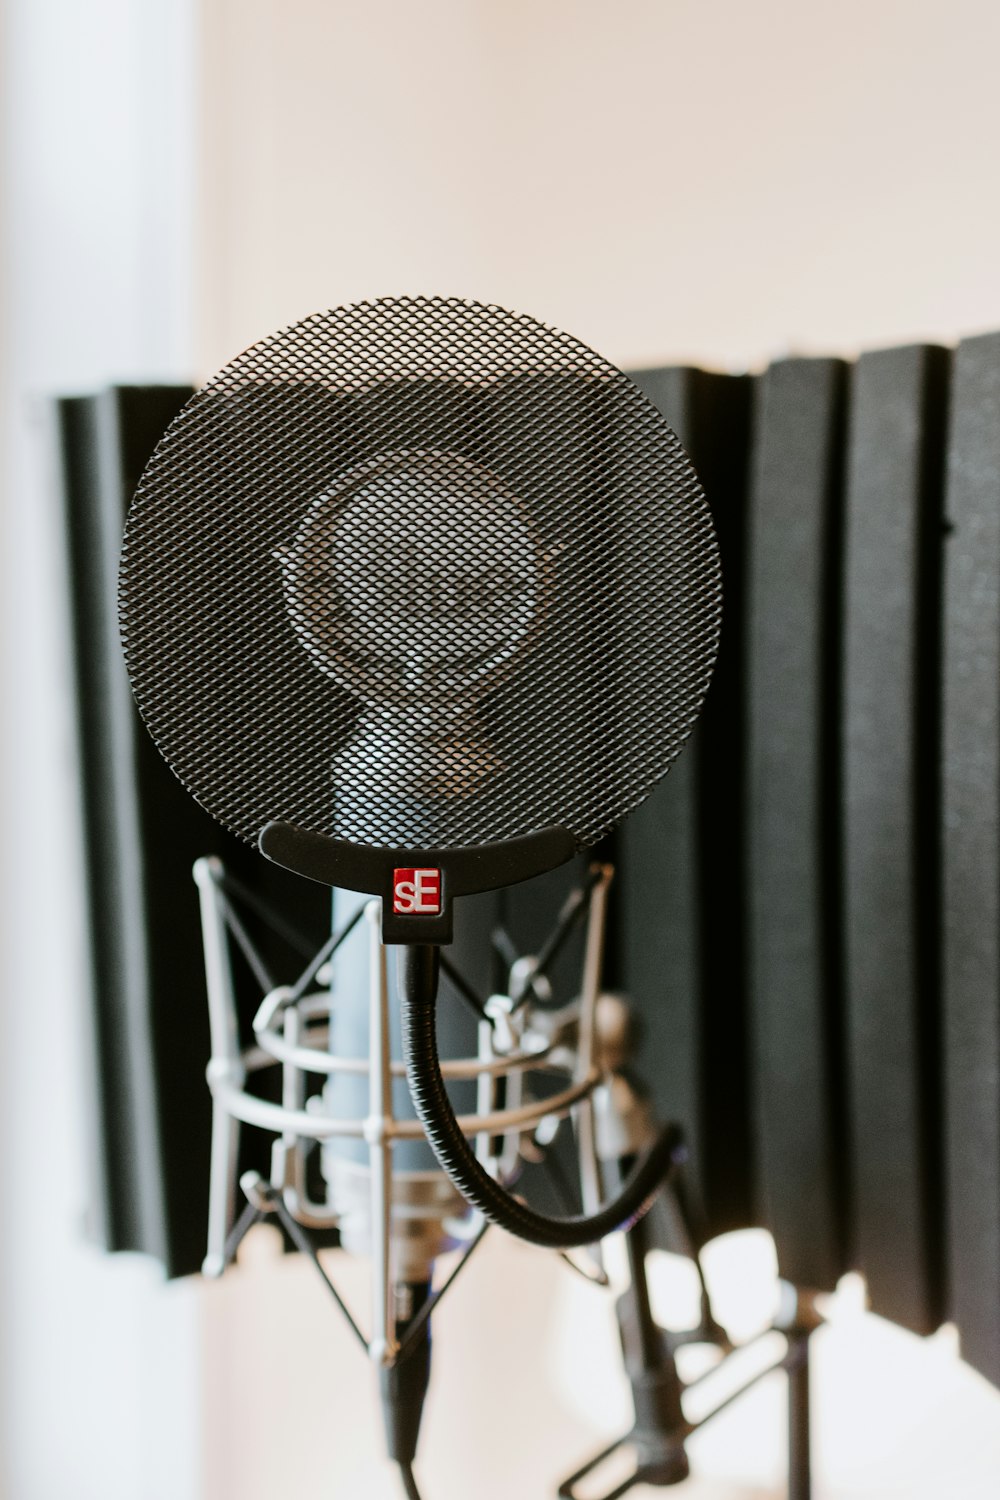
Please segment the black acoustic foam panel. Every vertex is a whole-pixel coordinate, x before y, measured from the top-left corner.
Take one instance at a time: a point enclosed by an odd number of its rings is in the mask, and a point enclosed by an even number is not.
[[[702,716],[685,753],[662,784],[618,833],[619,879],[614,903],[618,919],[611,974],[635,1001],[644,1033],[639,1067],[651,1081],[659,1114],[683,1125],[689,1144],[689,1194],[703,1233],[714,1234],[752,1222],[750,1076],[747,1068],[744,945],[744,888],[741,876],[743,812],[742,558],[751,380],[677,368],[639,372],[635,379],[675,429],[702,477],[720,542],[725,603],[722,636],[714,680]]]
[[[844,623],[845,918],[855,1262],[867,1277],[875,1310],[916,1330],[932,1330],[943,1314],[943,1183],[942,1178],[939,947],[939,659],[942,480],[948,355],[939,349],[909,347],[863,355],[854,369],[848,439]]]
[[[700,909],[698,802],[698,766],[699,724],[686,751],[660,786],[619,832],[614,910],[620,914],[620,974],[615,977],[637,1008],[641,1029],[641,1057],[656,1057],[657,1065],[650,1075],[657,1111],[683,1126],[689,1153],[686,1176],[691,1204],[701,1222],[705,1219],[707,1188],[704,1178],[705,1146],[703,1134],[701,1033],[700,1029],[703,974]],[[638,380],[686,445],[689,440],[688,425],[690,372],[684,368],[640,373]]]
[[[960,1328],[963,1354],[994,1382],[1000,1384],[1000,334],[962,342],[955,355],[946,489],[947,533],[945,570],[943,851],[947,1210],[950,1292],[947,1312]]]
[[[270,866],[223,831],[188,796],[155,750],[136,713],[122,659],[116,608],[117,563],[125,512],[146,461],[166,426],[190,392],[182,388],[121,388],[58,403],[61,448],[81,777],[81,809],[92,958],[90,984],[103,1162],[94,1194],[103,1200],[98,1227],[110,1249],[142,1249],[158,1257],[173,1275],[198,1269],[204,1252],[210,1105],[203,1074],[208,1055],[208,1028],[197,896],[190,869],[199,855],[217,853],[245,885],[278,903],[289,919],[319,941],[328,922],[328,893]],[[240,991],[250,1014],[260,995],[249,974],[239,973]],[[289,963],[288,950],[273,941],[264,950]]]
[[[753,493],[749,531],[746,668],[748,697],[749,831],[746,871],[752,1004],[759,1214],[775,1236],[782,1272],[799,1285],[831,1286],[846,1267],[846,1176],[840,907],[838,653],[843,431],[847,367],[833,359],[793,359],[773,365],[761,379],[755,431]]]
[[[146,933],[144,915],[135,900],[142,869],[131,803],[127,815],[122,790],[131,756],[131,708],[118,652],[115,600],[116,561],[125,495],[119,415],[122,404],[129,408],[131,437],[150,451],[159,433],[190,393],[185,389],[161,389],[64,400],[57,406],[64,475],[63,493],[68,562],[68,597],[73,617],[73,663],[82,792],[83,838],[90,934],[93,1031],[97,1060],[98,1107],[105,1141],[114,1142],[113,1159],[105,1154],[97,1165],[100,1183],[100,1230],[110,1248],[145,1248],[166,1260],[167,1234],[161,1194],[162,1154],[155,1091],[150,1086],[154,1066],[150,1014],[144,985]],[[205,1115],[203,1101],[196,1101],[196,1117]]]
[[[89,1163],[88,1228],[110,1249],[126,1248],[142,1239],[137,1220],[138,1197],[132,1186],[136,1174],[129,1123],[133,1117],[125,1026],[117,1024],[110,998],[119,981],[117,946],[107,915],[116,908],[108,781],[104,772],[110,757],[102,654],[95,647],[102,634],[101,603],[103,596],[101,523],[97,505],[95,402],[83,397],[62,399],[55,407],[56,440],[62,461],[63,591],[67,607],[75,722],[75,754],[79,782],[87,949],[87,992],[91,1007],[88,1037],[91,1047],[94,1130],[99,1148]],[[103,1144],[121,1134],[123,1138],[117,1170],[110,1170]]]

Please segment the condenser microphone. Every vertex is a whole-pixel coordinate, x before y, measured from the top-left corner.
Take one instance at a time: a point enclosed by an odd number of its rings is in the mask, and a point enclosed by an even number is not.
[[[119,579],[124,654],[140,712],[169,765],[208,812],[270,859],[308,878],[375,899],[365,909],[399,957],[397,998],[406,1081],[421,1130],[454,1191],[481,1216],[535,1243],[563,1249],[590,1244],[638,1219],[673,1163],[677,1140],[667,1131],[639,1154],[612,1201],[602,1204],[594,1177],[581,1214],[544,1215],[515,1197],[493,1141],[547,1115],[532,1102],[456,1115],[438,1053],[435,1018],[442,947],[453,941],[454,901],[543,874],[597,843],[643,801],[680,753],[708,688],[718,643],[721,606],[718,552],[707,504],[690,462],[659,412],[622,372],[573,337],[519,314],[457,298],[388,298],[318,314],[268,337],[232,361],[187,402],[148,464],[129,514]],[[606,875],[596,866],[579,908],[590,912],[594,939],[578,1018],[547,1038],[523,1030],[539,996],[529,976],[486,1018],[521,1071],[532,1057],[573,1055],[573,1083],[547,1105],[552,1119],[572,1111],[585,1136],[588,1100],[601,1070],[592,1039]],[[373,1178],[403,1127],[371,1107],[392,1082],[385,1023],[364,1126]],[[261,1034],[278,1056],[277,1019],[301,1000],[296,991],[270,1001]],[[371,1016],[390,1008],[384,957],[375,956]],[[479,1075],[495,1079],[508,1064],[491,1053]],[[313,1132],[354,1135],[349,1119]],[[313,1129],[299,1109],[296,1130]]]
[[[477,706],[515,667],[541,621],[551,554],[543,551],[524,506],[492,470],[459,454],[406,449],[376,457],[344,475],[311,505],[291,542],[277,550],[289,623],[316,666],[357,700],[358,729],[331,761],[338,793],[332,833],[364,842],[370,827],[371,808],[351,794],[377,779],[387,835],[402,843],[430,842],[438,835],[440,802],[473,797],[503,775],[503,759],[477,718]],[[419,870],[405,891],[396,886],[396,905],[422,915],[433,909],[432,879]],[[335,617],[330,614],[331,595],[343,603]]]
[[[308,318],[241,354],[189,401],[154,454],[130,510],[121,565],[121,615],[127,662],[140,711],[170,764],[208,810],[274,860],[308,877],[381,897],[383,940],[405,945],[401,981],[408,1077],[415,1104],[439,1161],[466,1198],[502,1226],[539,1243],[568,1246],[593,1241],[638,1213],[668,1164],[665,1144],[649,1153],[605,1212],[558,1225],[512,1201],[475,1160],[447,1104],[433,1037],[438,945],[451,941],[453,899],[527,878],[559,864],[612,830],[666,772],[690,731],[707,688],[719,637],[719,559],[708,508],[694,472],[670,428],[632,381],[576,340],[523,316],[450,298],[380,300]]]

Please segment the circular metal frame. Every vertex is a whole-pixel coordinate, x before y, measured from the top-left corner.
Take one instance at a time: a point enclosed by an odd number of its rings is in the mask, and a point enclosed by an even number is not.
[[[182,409],[149,462],[129,513],[120,573],[121,634],[137,703],[154,739],[177,775],[211,814],[250,843],[273,821],[370,850],[480,848],[560,827],[581,848],[596,842],[641,802],[678,756],[701,707],[714,664],[722,613],[718,550],[708,506],[690,462],[660,412],[625,374],[572,336],[505,309],[449,298],[403,297],[322,312],[266,338],[228,363]]]

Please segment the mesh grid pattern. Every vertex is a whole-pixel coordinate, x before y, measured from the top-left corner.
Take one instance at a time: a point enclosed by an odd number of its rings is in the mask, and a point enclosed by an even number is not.
[[[140,712],[174,772],[212,815],[249,842],[271,818],[371,846],[447,847],[494,842],[559,824],[585,846],[607,833],[642,800],[674,761],[697,716],[714,665],[721,606],[717,549],[707,505],[690,464],[664,419],[626,376],[575,339],[524,316],[459,299],[399,297],[317,314],[259,343],[232,361],[186,404],[148,464],[129,515],[120,574],[120,608],[127,663]]]

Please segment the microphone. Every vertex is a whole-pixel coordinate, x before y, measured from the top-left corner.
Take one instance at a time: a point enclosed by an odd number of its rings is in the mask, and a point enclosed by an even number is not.
[[[404,451],[375,459],[342,476],[335,487],[312,503],[290,544],[277,549],[289,620],[300,642],[320,669],[357,698],[361,707],[357,734],[334,756],[334,775],[339,792],[334,833],[367,842],[366,802],[354,807],[350,791],[378,779],[384,836],[400,844],[433,841],[440,799],[469,797],[503,773],[502,761],[476,717],[477,703],[516,667],[518,654],[528,649],[545,603],[549,558],[532,532],[523,506],[495,474],[461,455]],[[386,619],[393,620],[392,638],[386,640]],[[332,615],[331,596],[342,602]]]
[[[272,1185],[250,1184],[253,1212],[275,1212],[299,1245],[307,1228],[336,1223],[344,1243],[372,1252],[380,1298],[368,1344],[384,1371],[391,1443],[406,1474],[415,1428],[396,1419],[424,1388],[420,1364],[403,1380],[400,1355],[428,1330],[433,1259],[462,1234],[452,1211],[464,1205],[474,1238],[491,1222],[535,1243],[567,1252],[637,1222],[678,1158],[677,1134],[668,1128],[639,1154],[609,1202],[601,1203],[591,1100],[603,1067],[593,1038],[609,869],[597,865],[573,912],[589,921],[581,1000],[559,1023],[533,982],[481,997],[443,952],[455,937],[454,903],[550,871],[601,841],[646,797],[680,752],[701,707],[717,652],[721,605],[718,553],[709,511],[691,464],[659,412],[624,374],[571,336],[505,309],[449,298],[401,297],[322,312],[269,337],[229,362],[179,413],[146,469],[128,517],[120,573],[121,634],[137,704],[166,761],[209,813],[273,861],[360,898],[303,977],[265,997],[255,1025],[258,1052],[240,1052],[225,1012],[219,870],[200,870],[209,972],[216,972],[211,1087],[220,1116],[278,1130]],[[512,1194],[528,1131],[539,1139],[566,1114],[572,1116],[583,1170],[584,1212],[545,1214]],[[475,1014],[476,1047],[437,1034],[441,973]],[[269,1106],[246,1083],[273,1060],[283,1069],[283,1105]],[[567,1086],[536,1100],[524,1079],[544,1063],[568,1070]],[[325,1197],[310,1199],[301,1143],[320,1140]],[[346,976],[352,931],[367,930],[367,979]],[[213,1266],[232,1248],[215,1213]],[[319,976],[343,968],[348,1005]],[[219,1178],[232,1155],[220,1123]],[[398,977],[390,977],[387,949],[397,948]],[[327,1079],[320,1094],[307,1092],[315,1072]],[[473,1109],[455,1091],[475,1088]]]

